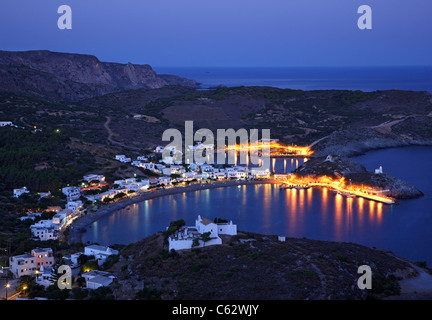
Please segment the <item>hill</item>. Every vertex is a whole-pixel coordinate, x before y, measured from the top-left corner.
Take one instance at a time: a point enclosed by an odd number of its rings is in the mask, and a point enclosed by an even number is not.
[[[265,300],[308,299],[356,299],[379,298],[398,294],[400,289],[398,280],[415,276],[417,272],[409,264],[394,257],[389,253],[355,244],[289,238],[284,242],[279,242],[277,236],[269,236],[246,232],[240,232],[237,236],[224,236],[222,245],[211,246],[202,248],[169,253],[165,248],[163,234],[159,233],[127,246],[121,253],[120,259],[110,270],[118,275],[118,280],[113,286],[117,299],[186,299],[248,300],[261,299]],[[357,287],[357,281],[360,276],[357,272],[359,265],[370,265],[373,273],[373,291],[361,290]]]
[[[56,100],[73,101],[117,91],[144,88],[160,88],[167,85],[179,85],[197,88],[199,86],[196,81],[174,76],[167,75],[159,76],[148,64],[142,65],[129,63],[125,64],[102,62],[94,56],[81,54],[61,53],[44,50],[40,51],[28,51],[20,52],[0,51],[0,90],[17,93],[24,93]]]

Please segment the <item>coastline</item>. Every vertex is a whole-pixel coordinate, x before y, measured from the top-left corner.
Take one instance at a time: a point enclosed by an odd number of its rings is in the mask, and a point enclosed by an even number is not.
[[[263,179],[259,180],[240,180],[220,181],[204,184],[199,183],[183,187],[175,187],[168,189],[163,189],[151,192],[144,193],[134,197],[120,200],[114,203],[105,205],[94,212],[89,213],[84,216],[78,218],[70,227],[70,231],[68,239],[68,243],[81,242],[81,237],[89,225],[114,211],[122,209],[132,204],[161,197],[195,191],[225,187],[229,187],[243,185],[272,184],[280,184],[280,181],[272,179]]]

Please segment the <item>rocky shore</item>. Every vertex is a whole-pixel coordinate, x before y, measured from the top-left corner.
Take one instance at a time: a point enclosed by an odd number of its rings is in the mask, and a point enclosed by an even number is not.
[[[368,172],[364,166],[349,158],[341,156],[330,155],[326,157],[316,157],[306,162],[294,171],[294,174],[301,177],[313,177],[318,178],[323,176],[327,176],[331,178],[338,179],[344,177],[346,182],[358,185],[363,185],[377,188],[383,190],[390,190],[385,195],[398,199],[404,199],[417,198],[423,196],[423,193],[411,184],[405,181],[387,174],[383,173],[376,174],[371,172]]]

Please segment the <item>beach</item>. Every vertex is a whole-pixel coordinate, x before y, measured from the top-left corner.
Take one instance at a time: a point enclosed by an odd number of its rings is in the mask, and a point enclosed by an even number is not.
[[[70,231],[68,239],[68,243],[81,242],[81,236],[89,225],[106,215],[126,207],[133,204],[160,197],[188,192],[225,187],[244,185],[269,184],[279,184],[281,182],[273,179],[261,179],[259,180],[241,180],[221,181],[217,181],[210,183],[198,183],[182,187],[178,186],[167,189],[162,189],[150,192],[143,193],[139,195],[120,200],[114,203],[104,205],[96,211],[88,213],[85,215],[78,218],[70,227]]]

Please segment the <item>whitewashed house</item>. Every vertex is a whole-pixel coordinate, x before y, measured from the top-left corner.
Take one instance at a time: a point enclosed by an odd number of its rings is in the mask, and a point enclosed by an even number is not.
[[[97,289],[97,288],[110,285],[116,277],[116,276],[111,273],[106,272],[97,270],[93,270],[82,274],[86,282],[86,287],[89,289]]]
[[[171,184],[172,180],[172,178],[168,176],[164,176],[159,178],[158,179],[158,184],[162,184],[166,186]]]
[[[162,153],[164,151],[164,147],[162,146],[157,146],[154,151],[154,152],[158,153]]]
[[[111,198],[116,195],[123,192],[123,193],[128,194],[126,193],[130,190],[125,188],[123,189],[112,189],[102,193],[94,195],[87,195],[85,196],[87,200],[94,202],[95,201],[102,201],[106,198],[108,197]]]
[[[199,215],[195,222],[195,227],[182,227],[168,238],[169,246],[169,250],[181,250],[193,248],[194,242],[198,241],[198,245],[194,247],[202,247],[212,245],[217,245],[222,244],[222,240],[218,235],[237,235],[237,226],[231,222],[223,223],[216,223],[209,220],[210,219],[203,218]],[[209,239],[205,242],[201,240],[202,234],[209,232]]]
[[[66,195],[68,200],[68,201],[72,201],[77,200],[81,197],[81,191],[79,187],[72,186],[70,187],[66,187],[62,188],[62,193]]]
[[[196,180],[200,180],[202,179],[202,175],[196,172],[184,172],[182,175],[185,181],[190,181],[196,179]]]
[[[129,179],[117,180],[113,183],[119,185],[120,188],[136,191],[145,190],[149,188],[150,182],[149,184],[149,179],[145,179],[127,178]]]
[[[103,175],[94,174],[91,174],[83,176],[83,180],[91,182],[92,181],[99,181],[100,183],[104,183],[105,181],[105,176]]]
[[[375,169],[375,174],[382,174],[383,173],[383,169],[381,165],[378,169]]]
[[[67,202],[66,207],[66,209],[68,209],[72,210],[73,216],[75,216],[79,214],[83,206],[83,202],[79,200],[75,201],[71,201]]]
[[[37,268],[37,263],[36,258],[32,255],[28,253],[24,254],[10,257],[9,260],[10,271],[12,272],[14,276],[18,278],[25,275],[34,275]]]
[[[58,230],[51,220],[40,220],[39,222],[30,226],[30,229],[34,237],[42,241],[53,240],[59,239],[58,238]]]
[[[253,168],[255,169],[251,169],[251,173],[254,178],[266,178],[270,176],[270,171],[267,169],[257,169]]]
[[[115,155],[114,159],[120,161],[126,158],[126,155]]]
[[[89,245],[91,246],[86,246],[85,249],[84,253],[85,255],[90,256],[94,255],[100,266],[105,262],[108,256],[113,255],[117,255],[119,254],[118,250],[115,250],[109,247],[97,245]]]
[[[38,273],[36,273],[36,283],[45,287],[47,287],[53,284],[53,278],[52,280],[53,275],[52,274],[53,268],[51,267],[47,267],[41,266]]]
[[[68,222],[73,215],[73,211],[70,209],[66,209],[64,210],[59,212],[53,216],[52,221],[53,224],[56,229],[59,230],[63,229],[68,223]]]
[[[29,193],[29,190],[25,187],[17,189],[13,189],[13,195],[15,198],[19,198],[22,195],[26,193]]]

